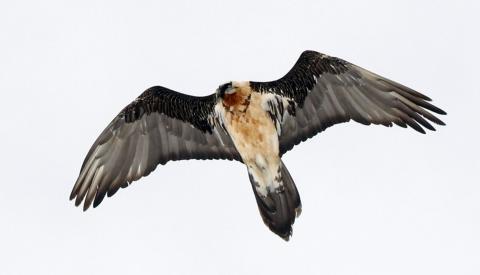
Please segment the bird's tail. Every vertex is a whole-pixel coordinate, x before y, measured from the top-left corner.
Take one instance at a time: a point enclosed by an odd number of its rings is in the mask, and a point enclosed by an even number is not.
[[[294,182],[289,172],[281,160],[277,175],[273,179],[274,183],[266,183],[267,188],[262,189],[261,184],[249,170],[249,176],[260,213],[264,222],[269,228],[273,232],[285,240],[288,241],[292,233],[292,225],[301,212],[301,202],[300,197]]]

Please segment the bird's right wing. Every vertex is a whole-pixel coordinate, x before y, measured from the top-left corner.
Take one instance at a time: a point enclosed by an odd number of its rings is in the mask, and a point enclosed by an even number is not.
[[[173,91],[163,87],[156,86],[147,90],[120,112],[100,135],[92,146],[84,161],[78,178],[71,193],[70,199],[74,199],[77,206],[84,200],[84,210],[88,209],[92,202],[94,207],[100,204],[105,195],[111,196],[121,187],[126,187],[130,183],[148,174],[155,169],[158,164],[164,164],[171,160],[202,159],[218,159],[241,160],[241,159],[230,138],[214,114],[214,107],[216,103],[216,94],[204,97],[198,97],[190,96]]]
[[[265,82],[250,82],[251,87],[258,92],[270,95],[269,107],[271,116],[281,128],[280,143],[280,153],[283,154],[299,143],[336,124],[352,120],[366,125],[377,124],[388,126],[396,124],[402,127],[409,126],[422,133],[426,133],[422,127],[432,130],[436,130],[428,121],[441,125],[445,125],[442,121],[428,111],[440,114],[446,114],[443,110],[429,103],[430,98],[409,88],[343,60],[313,51],[304,51],[290,71],[283,77],[275,81]]]

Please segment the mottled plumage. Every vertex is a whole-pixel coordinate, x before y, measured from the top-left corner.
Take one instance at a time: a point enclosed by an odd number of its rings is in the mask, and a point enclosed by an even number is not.
[[[78,206],[84,201],[84,211],[93,203],[94,207],[98,206],[106,195],[111,196],[121,187],[125,187],[154,170],[158,164],[164,164],[171,160],[198,159],[224,159],[241,161],[247,166],[249,177],[263,221],[275,233],[286,240],[290,237],[295,219],[301,212],[301,201],[293,179],[282,161],[281,156],[296,145],[335,124],[352,120],[367,125],[372,124],[408,126],[424,134],[424,129],[435,130],[431,123],[445,125],[442,121],[431,113],[447,114],[432,104],[427,96],[343,60],[312,51],[305,51],[290,71],[282,78],[269,82],[231,82],[221,85],[214,94],[203,97],[196,97],[183,94],[159,86],[148,89],[120,112],[95,141],[85,159],[70,197]]]

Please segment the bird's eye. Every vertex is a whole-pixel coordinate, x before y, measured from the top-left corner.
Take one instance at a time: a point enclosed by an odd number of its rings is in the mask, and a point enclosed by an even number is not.
[[[235,87],[234,87],[230,85],[225,91],[225,94],[232,94],[236,92],[236,91]]]

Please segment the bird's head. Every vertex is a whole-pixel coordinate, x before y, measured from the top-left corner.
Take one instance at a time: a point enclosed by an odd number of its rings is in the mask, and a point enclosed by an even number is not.
[[[225,95],[229,95],[234,93],[236,92],[236,88],[233,84],[233,82],[229,81],[231,82],[228,82],[219,86],[217,90],[216,89],[217,98],[221,98],[223,99]]]

